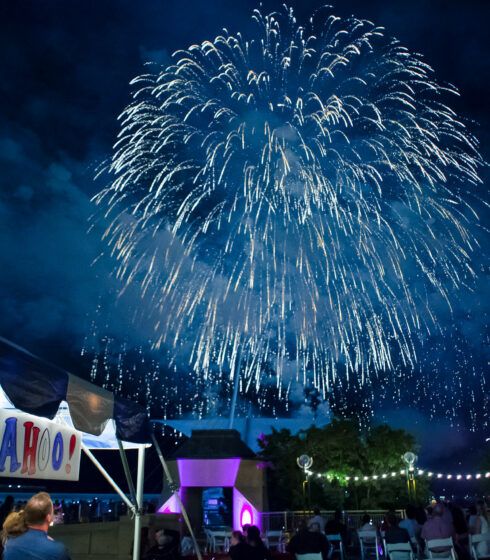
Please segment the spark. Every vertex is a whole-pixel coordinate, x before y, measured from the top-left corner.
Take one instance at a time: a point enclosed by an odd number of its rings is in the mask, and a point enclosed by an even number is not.
[[[286,365],[296,361],[295,375],[324,394],[342,381],[338,365],[343,363],[347,380],[352,375],[367,383],[372,375],[395,369],[395,362],[413,368],[417,360],[416,339],[438,330],[437,301],[451,307],[450,297],[471,269],[471,254],[476,244],[466,194],[478,185],[481,161],[476,140],[445,101],[456,89],[436,83],[431,68],[372,23],[354,18],[342,19],[320,10],[305,28],[298,24],[290,8],[281,13],[264,15],[254,10],[255,34],[248,38],[225,31],[214,39],[175,53],[172,66],[134,78],[134,100],[121,115],[121,131],[108,169],[110,183],[95,199],[109,225],[104,237],[118,263],[118,277],[127,283],[140,283],[147,321],[154,324],[153,348],[168,348],[173,362],[180,359],[206,380],[210,370],[229,371],[232,378],[240,347],[243,386],[260,385],[263,366],[268,362],[275,371],[277,388],[290,386]]]

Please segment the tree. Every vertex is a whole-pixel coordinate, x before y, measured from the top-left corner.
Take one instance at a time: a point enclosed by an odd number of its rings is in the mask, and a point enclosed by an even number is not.
[[[272,433],[259,440],[259,445],[263,449],[261,456],[269,465],[267,472],[269,503],[271,509],[279,510],[302,507],[302,493],[301,488],[302,474],[296,463],[296,458],[301,454],[300,440],[298,435],[293,436],[288,428],[278,431],[273,428]]]
[[[273,466],[268,472],[269,496],[271,509],[303,508],[305,503],[302,491],[303,474],[295,461],[302,454],[307,454],[315,460],[311,470],[316,474],[310,480],[311,506],[334,508],[343,507],[355,509],[401,507],[408,502],[406,477],[391,477],[391,472],[400,472],[405,466],[401,457],[407,450],[416,450],[415,438],[402,430],[394,430],[386,425],[375,427],[363,438],[357,424],[351,420],[333,418],[332,423],[322,428],[313,426],[294,435],[288,430],[274,431],[260,442],[262,458]],[[421,502],[427,499],[429,490],[427,481],[417,480],[417,496]],[[364,480],[363,475],[390,473],[389,477]]]
[[[381,425],[372,429],[366,439],[365,447],[367,472],[383,474],[388,474],[388,478],[380,478],[371,481],[365,485],[366,491],[364,498],[365,504],[360,505],[365,508],[367,504],[373,504],[381,508],[397,508],[404,507],[407,503],[408,497],[407,478],[400,476],[391,477],[391,473],[405,470],[406,466],[402,458],[406,451],[416,451],[418,447],[414,437],[403,430],[394,430],[386,425]],[[416,478],[416,502],[424,503],[429,495],[429,480]]]
[[[476,496],[474,497],[480,498],[486,495],[490,494],[490,478],[485,477],[485,473],[490,472],[490,453],[489,451],[490,443],[486,442],[487,447],[485,447],[481,457],[478,462],[478,471],[483,474],[483,478],[481,478],[476,486]]]

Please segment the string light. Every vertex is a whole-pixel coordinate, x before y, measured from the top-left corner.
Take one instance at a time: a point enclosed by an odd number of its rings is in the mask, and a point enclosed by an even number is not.
[[[337,479],[343,479],[348,482],[352,480],[356,482],[360,480],[365,481],[392,478],[405,475],[406,471],[401,469],[399,472],[394,472],[388,473],[365,475],[351,476],[337,475],[330,473],[326,473],[326,474],[309,472],[308,474],[317,476],[317,478],[324,478],[329,481]],[[420,477],[443,479],[444,478],[448,480],[478,480],[483,477],[490,478],[490,472],[486,472],[483,476],[481,473],[461,475],[463,474],[441,473],[435,473],[431,471],[427,471],[423,469],[419,469],[413,473]]]

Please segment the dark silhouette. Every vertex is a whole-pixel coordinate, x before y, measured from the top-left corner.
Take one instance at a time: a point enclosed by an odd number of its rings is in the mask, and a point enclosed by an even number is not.
[[[5,501],[0,507],[0,528],[3,527],[3,524],[8,515],[14,510],[14,497],[11,495],[7,495]]]
[[[156,532],[155,536],[157,543],[149,549],[146,555],[144,556],[145,560],[176,560],[180,559],[179,548],[179,539],[174,534],[170,534],[170,531],[165,532],[163,529]]]
[[[239,531],[233,531],[231,539],[231,545],[229,549],[228,554],[232,560],[248,560],[253,553],[249,544],[245,542],[244,537]]]
[[[334,514],[334,519],[330,520],[326,523],[325,530],[326,535],[340,534],[343,542],[345,545],[347,534],[347,529],[346,525],[342,523],[342,513],[338,508]]]
[[[324,534],[317,531],[312,531],[308,530],[307,526],[303,524],[297,533],[292,538],[286,547],[287,551],[293,554],[322,553],[322,560],[328,560],[330,549],[328,541]]]
[[[254,526],[250,526],[248,529],[248,543],[250,547],[250,553],[249,560],[271,560],[271,554],[261,539],[260,534],[258,527]]]
[[[460,507],[453,506],[451,512],[453,520],[453,525],[455,533],[454,541],[455,547],[459,560],[470,560],[469,541],[469,531],[467,522],[463,511]]]
[[[386,517],[387,525],[385,536],[386,544],[406,543],[410,543],[410,537],[408,531],[405,529],[398,527],[399,520],[394,512],[389,512]]]

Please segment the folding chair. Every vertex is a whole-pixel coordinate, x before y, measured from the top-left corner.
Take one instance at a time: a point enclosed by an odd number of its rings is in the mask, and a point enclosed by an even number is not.
[[[205,532],[207,540],[206,547],[208,552],[215,553],[222,549],[224,553],[229,549],[231,537],[231,532],[227,531],[213,531],[206,529]]]
[[[385,549],[387,558],[391,560],[414,560],[414,555],[411,543],[385,543]]]
[[[326,537],[329,542],[331,546],[331,550],[329,554],[329,559],[335,554],[339,554],[340,560],[344,560],[343,542],[340,534],[333,534],[331,535],[326,535]]]
[[[490,533],[485,533],[483,534],[469,535],[469,543],[471,555],[473,560],[478,560],[490,557]]]
[[[357,533],[359,538],[361,550],[361,560],[365,560],[369,556],[375,556],[377,560],[379,560],[379,553],[378,544],[379,546],[377,531],[360,531],[359,529]]]
[[[205,548],[208,553],[215,552],[214,548],[214,539],[212,533],[209,529],[204,529],[204,531],[206,538],[206,543]]]
[[[230,546],[231,536],[232,533],[230,531],[226,531],[220,530],[222,531],[212,531],[213,538],[214,542],[214,547],[213,552],[218,552],[218,549],[222,549],[224,553],[227,552]]]
[[[436,558],[440,560],[457,560],[453,543],[452,536],[444,539],[434,539],[426,541],[426,549],[428,558]]]
[[[419,539],[415,536],[409,538],[412,545],[412,548],[415,552],[417,558],[422,558],[423,556],[423,552]]]

